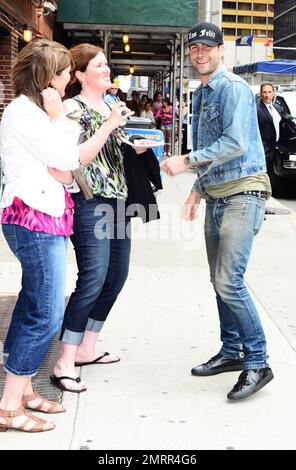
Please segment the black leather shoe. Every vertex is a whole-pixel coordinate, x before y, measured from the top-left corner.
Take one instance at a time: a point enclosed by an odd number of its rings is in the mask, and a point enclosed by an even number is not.
[[[265,386],[269,382],[274,378],[272,371],[269,367],[259,369],[254,369],[244,370],[240,375],[238,381],[230,392],[228,393],[227,398],[230,400],[236,400],[245,398],[255,393]]]
[[[243,370],[243,359],[230,359],[226,357],[219,353],[213,357],[207,362],[202,364],[195,367],[191,370],[192,375],[199,376],[209,376],[227,372],[238,371]]]

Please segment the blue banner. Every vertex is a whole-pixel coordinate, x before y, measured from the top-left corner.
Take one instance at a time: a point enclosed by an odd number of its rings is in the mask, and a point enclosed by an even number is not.
[[[236,46],[252,46],[253,36],[251,35],[249,36],[244,36],[236,39]]]

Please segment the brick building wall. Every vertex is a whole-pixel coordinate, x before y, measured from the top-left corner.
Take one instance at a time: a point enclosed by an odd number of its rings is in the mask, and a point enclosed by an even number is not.
[[[0,121],[4,110],[14,97],[13,92],[11,78],[11,72],[14,61],[19,51],[25,44],[22,37],[24,25],[27,24],[31,27],[36,37],[45,37],[48,39],[53,39],[53,32],[55,24],[55,17],[51,15],[45,17],[37,15],[36,7],[39,1],[31,0],[0,0]],[[3,181],[2,177],[1,160],[0,155],[0,197],[1,199]]]
[[[13,99],[13,92],[11,82],[11,69],[18,52],[25,44],[22,37],[23,33],[23,28],[25,24],[30,25],[36,37],[45,37],[51,40],[53,39],[53,32],[55,25],[55,18],[52,14],[45,17],[37,15],[36,5],[40,3],[32,0],[0,0],[0,121],[4,109],[9,102]]]
[[[18,53],[18,39],[20,32],[16,29],[15,24],[12,18],[0,11],[0,28],[1,32],[0,37],[0,120],[5,107],[13,98],[13,92],[11,82],[11,70],[14,60]]]

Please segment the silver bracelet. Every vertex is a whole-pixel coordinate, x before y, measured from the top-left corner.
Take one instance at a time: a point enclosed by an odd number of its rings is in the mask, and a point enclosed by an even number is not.
[[[74,181],[71,183],[71,185],[62,184],[64,185],[64,186],[67,190],[71,190],[74,189],[74,182],[76,180],[72,180]]]

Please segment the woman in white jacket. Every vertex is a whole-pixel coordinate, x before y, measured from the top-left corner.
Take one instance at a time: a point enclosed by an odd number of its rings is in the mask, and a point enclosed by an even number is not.
[[[21,263],[22,271],[22,286],[13,312],[4,347],[6,377],[3,395],[0,401],[0,430],[17,429],[29,432],[47,431],[55,427],[54,423],[39,418],[29,413],[28,409],[57,414],[66,410],[63,406],[42,397],[33,391],[31,378],[36,374],[54,336],[60,327],[63,317],[67,237],[72,234],[73,218],[73,202],[63,183],[71,186],[73,180],[71,171],[89,163],[105,143],[111,132],[130,114],[124,103],[117,104],[104,125],[85,143],[77,145],[78,135],[64,113],[61,98],[70,79],[71,59],[69,52],[60,44],[43,39],[30,43],[20,53],[11,74],[16,97],[5,109],[0,128],[0,152],[4,170],[4,191],[1,204],[3,211],[1,223],[4,236],[10,248]]]

